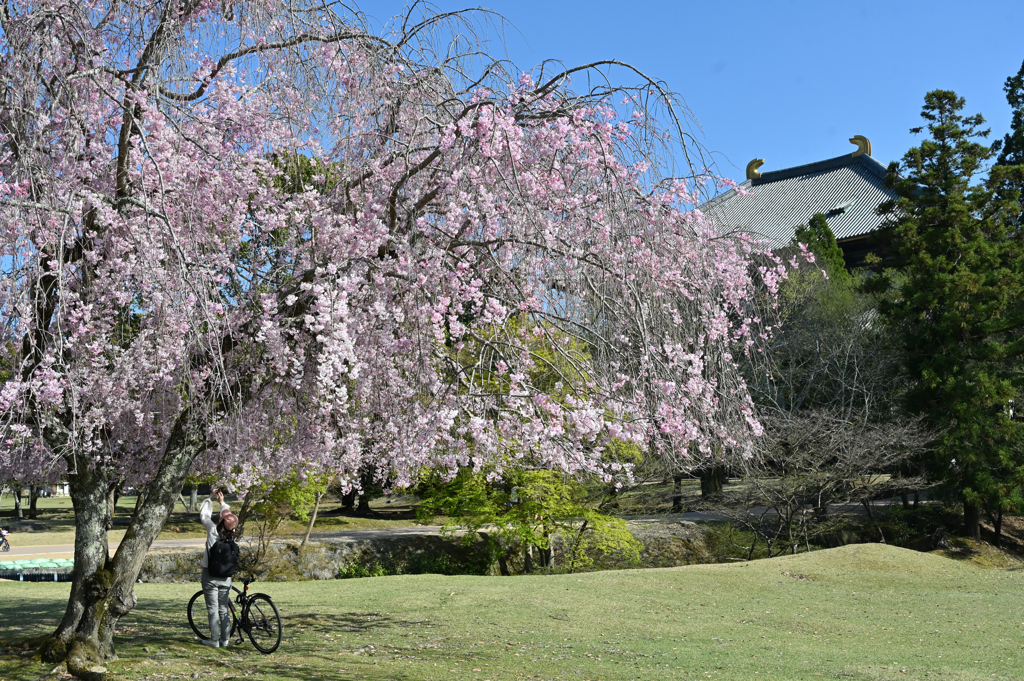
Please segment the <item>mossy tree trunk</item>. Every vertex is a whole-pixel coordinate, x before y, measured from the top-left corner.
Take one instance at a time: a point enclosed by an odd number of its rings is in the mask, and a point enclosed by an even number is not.
[[[130,612],[136,603],[134,587],[149,549],[169,516],[194,459],[200,451],[202,429],[191,422],[187,408],[178,418],[161,461],[157,474],[147,488],[144,498],[114,556],[108,556],[107,532],[110,486],[116,481],[110,473],[82,462],[69,461],[69,470],[78,471],[68,476],[75,513],[76,528],[75,559],[71,593],[65,615],[57,629],[41,647],[42,658],[48,662],[66,662],[68,673],[86,681],[102,681],[106,672],[105,663],[116,658],[112,636],[119,620]]]

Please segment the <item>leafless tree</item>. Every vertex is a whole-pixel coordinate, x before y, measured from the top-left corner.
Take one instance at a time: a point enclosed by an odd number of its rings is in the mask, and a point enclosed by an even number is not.
[[[747,366],[758,417],[764,429],[753,460],[732,462],[742,479],[729,494],[701,506],[753,531],[755,538],[747,553],[752,556],[758,540],[765,542],[770,556],[784,550],[795,552],[835,530],[844,520],[844,512],[863,509],[884,542],[885,537],[873,511],[872,502],[928,485],[922,474],[907,474],[937,436],[919,420],[902,415],[899,405],[901,388],[894,370],[898,355],[887,328],[877,322],[871,300],[857,293],[854,285],[828,280],[814,266],[804,266],[789,277],[772,321],[777,330],[760,364]]]

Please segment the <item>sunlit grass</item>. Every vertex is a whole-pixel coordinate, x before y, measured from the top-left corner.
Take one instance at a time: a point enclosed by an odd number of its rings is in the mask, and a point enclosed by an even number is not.
[[[120,660],[109,665],[113,679],[203,678],[424,680],[629,679],[941,679],[946,680],[1019,679],[1022,665],[1020,608],[1022,572],[978,569],[966,563],[882,545],[861,545],[742,564],[533,577],[447,577],[424,575],[321,582],[256,584],[275,598],[285,619],[285,639],[278,653],[263,657],[247,645],[224,651],[208,650],[192,640],[183,609],[197,585],[138,584],[139,606],[125,621],[117,642]],[[0,583],[4,606],[0,638],[44,633],[59,619],[68,585]],[[50,668],[23,658],[0,659],[0,680],[37,679]]]

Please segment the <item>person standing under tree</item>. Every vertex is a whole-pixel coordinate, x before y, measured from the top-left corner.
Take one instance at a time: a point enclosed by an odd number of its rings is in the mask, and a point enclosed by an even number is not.
[[[231,616],[229,610],[231,575],[237,567],[238,550],[234,541],[238,518],[224,501],[224,496],[222,490],[214,489],[208,498],[204,500],[199,512],[201,521],[207,531],[206,547],[202,560],[201,582],[207,610],[211,635],[210,639],[203,639],[202,644],[215,648],[227,647],[230,641],[231,625]],[[233,548],[234,568],[226,570],[219,563],[216,556],[211,562],[211,551],[219,543]],[[220,516],[217,524],[212,521],[212,502],[215,498],[220,503]]]

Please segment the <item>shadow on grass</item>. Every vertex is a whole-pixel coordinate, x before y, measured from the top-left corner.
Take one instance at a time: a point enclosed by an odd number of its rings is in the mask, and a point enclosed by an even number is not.
[[[55,630],[64,614],[66,603],[64,599],[26,597],[23,593],[14,598],[3,598],[3,614],[0,618],[0,646],[13,640],[18,641],[50,633]]]
[[[176,617],[177,603],[169,600],[143,602],[120,624],[115,642],[121,665],[118,677],[129,679],[159,679],[210,673],[230,679],[261,679],[349,681],[355,678],[422,679],[422,674],[404,670],[388,663],[399,655],[410,653],[388,644],[403,632],[428,623],[424,621],[397,619],[373,611],[354,611],[323,613],[282,611],[283,639],[280,648],[270,655],[261,655],[247,639],[242,645],[233,644],[227,651],[212,650],[201,645],[188,626],[183,603]],[[439,650],[431,650],[432,659],[438,659]]]
[[[372,632],[398,628],[413,628],[425,624],[430,625],[428,621],[398,620],[376,613],[367,613],[349,612],[326,615],[317,613],[291,614],[287,617],[281,616],[285,626],[301,627],[315,634],[326,634],[340,631],[355,632]]]

